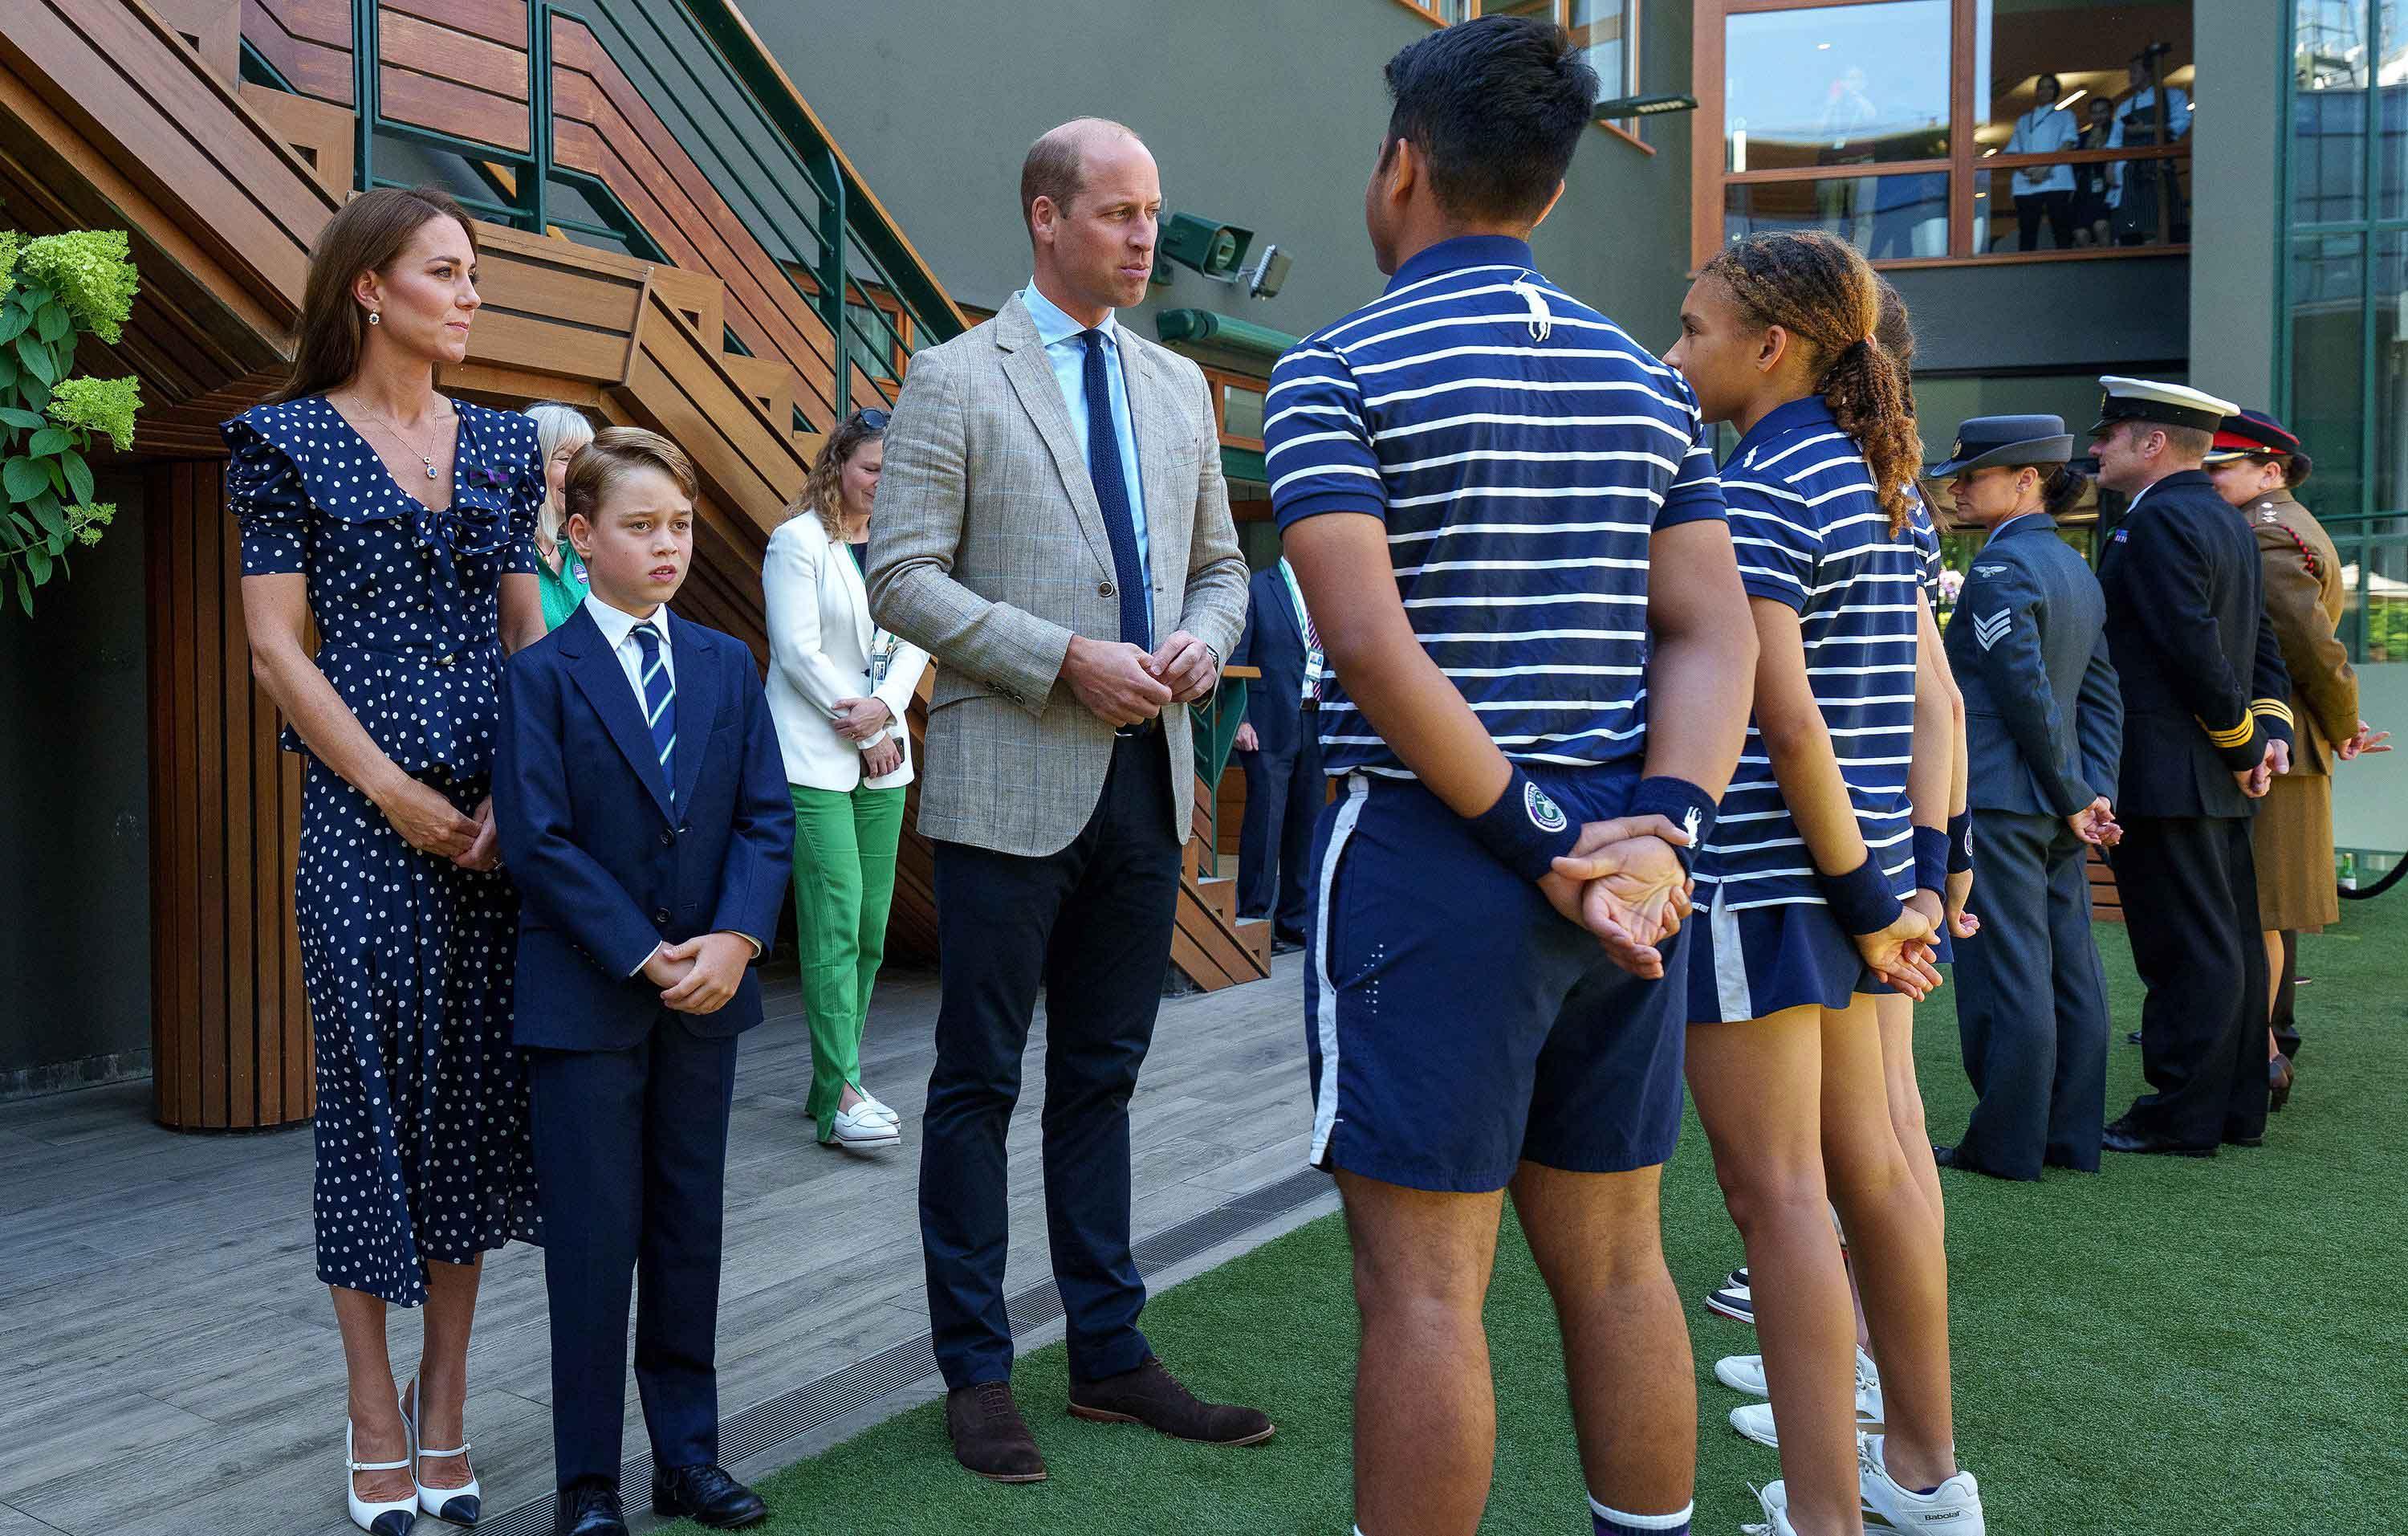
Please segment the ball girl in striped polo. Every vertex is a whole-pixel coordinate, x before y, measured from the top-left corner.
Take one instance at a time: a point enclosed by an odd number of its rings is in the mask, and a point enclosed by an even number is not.
[[[1920,874],[1913,805],[1945,807],[1951,765],[1943,752],[1914,761],[1916,700],[1931,684],[1918,663],[1921,560],[1908,526],[1920,451],[1904,369],[1877,337],[1877,280],[1854,248],[1821,233],[1777,233],[1735,242],[1706,266],[1683,303],[1681,339],[1666,357],[1689,379],[1708,421],[1730,421],[1742,437],[1721,469],[1731,530],[1760,645],[1754,713],[1738,769],[1695,868],[1687,1074],[1732,1215],[1744,1240],[1784,1475],[1761,1495],[1772,1536],[1856,1536],[1869,1507],[1903,1530],[1983,1530],[1975,1480],[1956,1467],[1950,1414],[1945,1260],[1938,1217],[1906,1157],[1891,1117],[1875,997],[1887,988],[1919,998],[1939,983],[1933,963],[1945,868],[1945,832],[1930,827]],[[1848,1231],[1884,1394],[1887,1433],[1857,1451],[1849,1278],[1826,1200]]]

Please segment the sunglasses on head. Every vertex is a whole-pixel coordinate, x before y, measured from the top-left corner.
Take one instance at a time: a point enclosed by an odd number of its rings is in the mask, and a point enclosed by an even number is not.
[[[891,412],[882,409],[867,409],[857,412],[856,417],[863,429],[873,432],[882,432],[888,427]]]

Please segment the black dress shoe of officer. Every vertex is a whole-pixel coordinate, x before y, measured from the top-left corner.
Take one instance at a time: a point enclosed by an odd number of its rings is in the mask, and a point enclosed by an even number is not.
[[[2192,1157],[2214,1157],[2217,1149],[2213,1145],[2202,1147],[2191,1146],[2135,1127],[2128,1116],[2109,1124],[2102,1136],[2102,1147],[2106,1150],[2129,1154],[2175,1156]]]
[[[621,1494],[616,1488],[581,1486],[561,1490],[556,1499],[553,1524],[554,1536],[628,1536]]]
[[[1933,1153],[1936,1165],[1942,1169],[1962,1170],[2012,1182],[2036,1182],[2038,1175],[2017,1176],[2000,1173],[1972,1160],[1962,1153],[1960,1148],[1934,1144]]]
[[[2278,1054],[2269,1058],[2269,1113],[2284,1110],[2295,1084],[2296,1064],[2287,1056]]]
[[[715,1464],[704,1463],[655,1471],[652,1488],[652,1504],[655,1514],[666,1517],[687,1516],[708,1529],[725,1529],[746,1527],[766,1518],[767,1505],[755,1493]]]

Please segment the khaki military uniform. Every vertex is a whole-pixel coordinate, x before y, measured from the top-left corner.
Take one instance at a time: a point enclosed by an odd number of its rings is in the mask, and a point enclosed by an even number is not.
[[[2262,565],[2265,617],[2277,638],[2290,680],[2294,737],[2290,772],[2275,778],[2252,827],[2262,930],[2315,931],[2339,919],[2330,808],[2333,743],[2350,739],[2359,721],[2357,676],[2335,633],[2346,597],[2336,547],[2312,514],[2285,490],[2241,509],[2256,538]]]

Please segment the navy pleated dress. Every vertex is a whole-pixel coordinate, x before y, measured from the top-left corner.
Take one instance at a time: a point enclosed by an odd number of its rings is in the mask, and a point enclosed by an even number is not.
[[[314,1038],[318,1093],[314,1203],[319,1279],[410,1307],[426,1300],[426,1262],[464,1263],[513,1239],[538,1241],[525,1078],[511,1042],[511,988],[518,898],[504,871],[474,872],[411,847],[364,794],[315,759],[288,726],[281,745],[307,757],[294,905]],[[255,408],[222,426],[230,453],[225,499],[240,524],[243,574],[303,573],[321,643],[315,662],[364,728],[394,764],[469,813],[488,793],[498,724],[500,578],[537,570],[532,534],[544,488],[535,424],[524,417],[459,403],[452,507],[432,510],[406,492],[358,432],[322,396]]]

